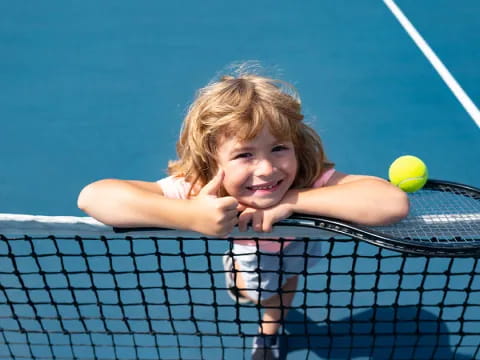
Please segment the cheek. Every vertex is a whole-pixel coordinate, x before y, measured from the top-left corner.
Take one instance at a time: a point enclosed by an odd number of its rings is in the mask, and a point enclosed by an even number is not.
[[[242,190],[247,179],[246,172],[242,170],[240,166],[231,166],[224,168],[225,174],[223,185],[225,189],[228,193],[232,195]]]
[[[299,168],[297,159],[295,157],[294,162],[294,164],[293,168],[294,168],[293,172],[293,176],[296,178]]]
[[[287,173],[291,176],[296,177],[296,175],[298,171],[298,162],[295,156],[293,156],[286,159],[282,162],[282,167],[283,171]]]

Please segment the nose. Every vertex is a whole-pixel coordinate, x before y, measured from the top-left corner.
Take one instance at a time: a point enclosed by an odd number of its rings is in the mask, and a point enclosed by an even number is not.
[[[261,159],[257,161],[255,174],[258,176],[266,176],[271,175],[274,171],[274,165],[270,159],[264,158],[266,159]]]

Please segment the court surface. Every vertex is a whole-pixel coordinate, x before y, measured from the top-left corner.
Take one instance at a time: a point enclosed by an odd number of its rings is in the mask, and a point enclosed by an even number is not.
[[[168,160],[175,158],[175,144],[181,122],[195,91],[233,63],[248,60],[259,60],[272,76],[277,76],[294,84],[300,93],[306,118],[321,135],[328,155],[340,171],[386,177],[389,164],[398,156],[408,154],[419,156],[428,164],[431,178],[480,186],[480,133],[477,108],[469,113],[383,1],[307,1],[177,2],[146,1],[139,4],[121,0],[104,3],[89,0],[69,4],[59,0],[46,3],[4,3],[0,12],[0,104],[1,138],[0,213],[83,216],[76,206],[76,196],[84,185],[97,179],[110,177],[153,181],[164,176]],[[399,0],[395,2],[463,90],[462,100],[478,105],[480,101],[480,42],[479,1]],[[310,354],[311,358],[323,358],[320,354]]]

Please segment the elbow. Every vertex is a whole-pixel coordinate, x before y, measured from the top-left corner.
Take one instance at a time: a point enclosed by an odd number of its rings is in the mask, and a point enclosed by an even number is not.
[[[371,209],[362,215],[363,218],[362,223],[368,226],[384,226],[396,223],[408,216],[410,209],[410,205],[408,195],[398,188],[394,188],[387,199],[384,194],[383,200],[380,200],[381,206],[378,206],[379,201],[375,207],[375,210]]]
[[[94,183],[86,186],[82,189],[78,196],[77,201],[77,205],[79,209],[87,213],[89,208],[92,201],[93,196],[92,192],[92,188],[94,185]]]
[[[404,192],[402,190],[402,198],[400,202],[398,208],[399,206],[397,217],[397,221],[399,221],[405,218],[409,215],[410,209],[410,203],[408,195]]]
[[[408,196],[405,192],[399,189],[395,189],[396,193],[392,197],[387,208],[384,213],[385,217],[380,225],[386,225],[395,223],[400,221],[408,216],[410,209],[410,204]]]
[[[85,212],[90,215],[90,213],[95,204],[98,204],[101,192],[105,185],[108,185],[109,179],[104,180],[100,180],[92,183],[84,187],[80,192],[77,199],[77,205],[79,209]]]
[[[80,192],[77,199],[77,204],[78,208],[90,216],[106,225],[121,227],[127,227],[132,226],[130,221],[133,216],[128,205],[132,203],[132,198],[130,192],[123,187],[123,181],[114,179],[104,179],[92,183],[84,187]]]

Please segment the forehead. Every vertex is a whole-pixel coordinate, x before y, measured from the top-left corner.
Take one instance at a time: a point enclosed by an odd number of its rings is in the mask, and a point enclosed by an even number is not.
[[[232,151],[240,148],[253,146],[254,147],[264,145],[269,145],[286,139],[280,139],[272,134],[272,133],[268,127],[264,127],[256,136],[250,139],[244,139],[240,137],[234,136],[221,136],[218,146],[219,150],[228,150]]]

